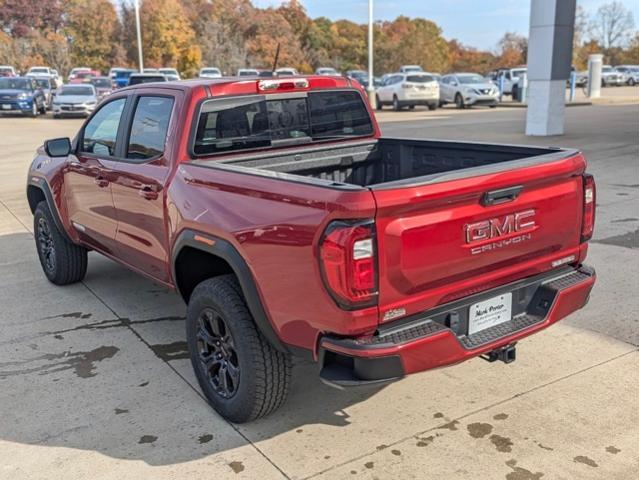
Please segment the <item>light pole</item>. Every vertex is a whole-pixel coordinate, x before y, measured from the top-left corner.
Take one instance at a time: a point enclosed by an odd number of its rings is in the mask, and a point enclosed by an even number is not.
[[[136,24],[137,42],[138,46],[139,68],[140,73],[143,73],[143,64],[142,41],[141,34],[140,17],[139,4],[139,0],[134,0],[135,12]]]
[[[374,31],[373,14],[373,0],[369,0],[368,44],[368,85],[367,89],[369,100],[374,109],[376,106],[376,100],[374,84],[373,59],[373,36]]]

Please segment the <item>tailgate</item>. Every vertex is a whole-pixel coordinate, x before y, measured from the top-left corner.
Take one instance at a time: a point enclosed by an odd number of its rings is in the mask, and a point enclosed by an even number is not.
[[[585,169],[585,160],[581,154],[575,153],[565,158],[494,173],[437,182],[427,182],[404,188],[384,188],[372,189],[377,205],[376,222],[379,257],[379,293],[380,321],[388,321],[397,317],[416,313],[509,282],[555,268],[560,260],[574,264],[579,252],[583,195],[582,175]]]

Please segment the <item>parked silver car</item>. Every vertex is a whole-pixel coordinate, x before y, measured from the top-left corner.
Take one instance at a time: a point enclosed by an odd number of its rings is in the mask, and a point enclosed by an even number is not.
[[[440,105],[444,105],[448,103],[453,103],[460,109],[477,105],[486,105],[492,108],[496,107],[499,102],[499,91],[496,85],[479,74],[471,73],[456,73],[443,76],[440,83]]]
[[[602,87],[613,86],[621,86],[626,84],[627,78],[625,74],[621,72],[616,71],[612,66],[608,65],[604,65],[602,68],[601,77]]]
[[[614,68],[616,71],[625,75],[627,80],[626,81],[627,85],[632,86],[639,84],[639,65],[620,65]]]
[[[54,118],[59,118],[63,116],[89,116],[94,110],[98,102],[97,93],[94,86],[90,84],[68,84],[62,86],[58,91],[53,100],[53,114]]]

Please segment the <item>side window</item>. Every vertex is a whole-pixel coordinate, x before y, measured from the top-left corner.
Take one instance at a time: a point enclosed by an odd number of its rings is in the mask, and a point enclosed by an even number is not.
[[[441,83],[444,84],[449,84],[451,79],[450,77],[443,77]]]
[[[82,152],[106,156],[115,156],[116,139],[121,116],[127,99],[121,98],[108,103],[101,107],[100,109],[85,126],[84,131],[81,148]]]
[[[173,106],[174,99],[168,97],[142,96],[138,100],[131,128],[126,157],[130,159],[146,160],[157,156],[163,153],[169,123]]]

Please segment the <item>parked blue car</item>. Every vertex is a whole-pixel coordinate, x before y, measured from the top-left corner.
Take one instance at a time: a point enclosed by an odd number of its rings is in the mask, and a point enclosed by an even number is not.
[[[37,84],[36,79],[27,77],[4,77],[0,79],[0,113],[22,113],[35,118],[38,114],[45,114],[47,106],[45,94],[41,88]]]
[[[132,74],[137,72],[137,70],[131,69],[119,69],[114,71],[112,75],[112,80],[114,88],[121,88],[127,86],[129,81],[129,78]]]

